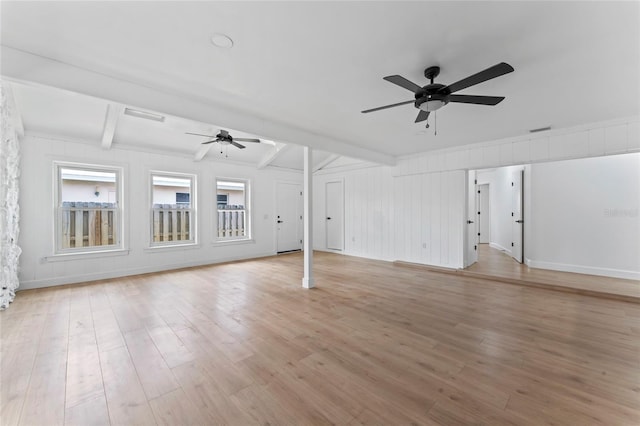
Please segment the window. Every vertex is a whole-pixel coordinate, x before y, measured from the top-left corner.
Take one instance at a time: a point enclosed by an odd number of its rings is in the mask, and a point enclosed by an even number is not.
[[[217,192],[216,196],[217,204],[217,241],[250,239],[249,218],[249,209],[248,202],[249,182],[246,180],[232,179],[218,179],[216,183]]]
[[[176,193],[176,204],[189,204],[190,202],[190,194],[188,193],[184,193],[178,192],[180,193]]]
[[[56,175],[56,223],[55,242],[57,254],[78,253],[122,249],[122,230],[121,183],[122,169],[90,165],[63,163],[54,163]]]
[[[156,246],[187,244],[195,244],[195,205],[194,201],[196,176],[192,175],[163,172],[151,172],[151,245]]]

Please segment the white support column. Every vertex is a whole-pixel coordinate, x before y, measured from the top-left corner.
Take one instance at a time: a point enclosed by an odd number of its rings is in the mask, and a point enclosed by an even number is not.
[[[313,266],[312,219],[312,179],[313,175],[312,156],[312,148],[304,146],[303,187],[303,191],[304,197],[303,201],[304,219],[303,223],[304,231],[304,275],[302,281],[302,286],[309,289],[314,287]]]

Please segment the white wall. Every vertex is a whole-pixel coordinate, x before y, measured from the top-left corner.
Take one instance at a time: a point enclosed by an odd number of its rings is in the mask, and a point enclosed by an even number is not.
[[[397,260],[455,268],[463,267],[463,225],[465,218],[465,171],[455,171],[417,174],[410,176],[393,176],[394,169],[389,167],[371,167],[363,169],[316,175],[314,179],[314,218],[325,218],[325,182],[344,178],[345,202],[345,254],[385,260]],[[314,224],[314,245],[316,249],[326,250],[326,232],[324,220],[316,220]]]
[[[532,231],[525,249],[525,256],[530,266],[542,268],[627,278],[640,279],[640,153],[629,154],[531,165],[531,208],[530,219]]]
[[[277,180],[301,182],[301,173],[256,169],[223,162],[195,162],[189,157],[121,150],[116,145],[110,150],[102,150],[99,143],[80,143],[27,136],[22,142],[22,150],[20,190],[21,222],[20,245],[23,251],[20,261],[20,288],[24,289],[163,270],[181,267],[275,254],[275,184]],[[53,237],[53,161],[63,161],[120,166],[124,168],[124,214],[126,225],[126,245],[128,253],[115,256],[90,255],[84,256],[55,257]],[[149,249],[150,170],[172,172],[193,173],[197,175],[197,227],[198,245],[193,248],[179,248]],[[214,243],[216,176],[247,178],[251,180],[253,243]],[[298,286],[300,278],[291,277]]]
[[[592,123],[571,128],[559,129],[500,140],[479,143],[404,157],[398,161],[396,174],[403,175],[418,173],[465,169],[473,170],[516,165],[531,164],[577,158],[596,157],[640,151],[640,117],[630,117],[598,123]]]
[[[510,181],[510,173],[517,168],[525,169],[524,188],[524,242],[525,260],[535,267],[552,268],[577,272],[571,265],[528,257],[530,241],[534,234],[540,237],[539,230],[527,219],[538,213],[532,210],[531,199],[532,187],[553,183],[532,182],[532,169],[540,164],[575,158],[613,158],[620,154],[640,151],[639,121],[637,117],[632,117],[495,141],[436,151],[400,158],[396,167],[370,166],[348,166],[319,171],[314,178],[314,218],[324,218],[324,182],[345,179],[345,254],[385,260],[401,260],[457,268],[462,267],[465,248],[464,228],[464,170],[517,165],[503,170],[494,183]],[[314,244],[317,249],[326,250],[325,220],[316,220],[314,224]],[[501,221],[501,229],[491,238],[506,249],[511,247],[511,226]],[[498,202],[510,216],[511,208],[510,194],[502,193],[500,201],[492,194],[492,204]],[[599,267],[588,273],[606,272],[606,275],[620,276],[618,269]],[[600,174],[595,161],[585,166],[592,176]],[[587,196],[583,188],[576,188],[581,197]],[[625,268],[633,266],[631,259],[627,259]],[[637,265],[630,273],[637,278]],[[637,164],[629,169],[639,172]],[[492,227],[497,216],[492,218]]]
[[[320,174],[314,176],[313,197],[314,212],[313,236],[314,248],[326,251],[326,226],[325,185],[327,181],[344,180],[344,254],[366,257],[375,259],[394,260],[393,247],[394,243],[393,214],[394,190],[392,168],[380,166],[348,171],[342,173]]]
[[[269,170],[259,170],[234,164],[204,162],[195,164],[191,158],[120,150],[116,146],[107,152],[96,145],[28,137],[23,143],[21,191],[21,288],[25,288],[103,278],[241,258],[275,254],[275,231],[273,217],[275,209],[275,184],[277,180],[301,182],[301,174]],[[314,177],[314,242],[317,249],[326,249],[324,183],[329,180],[343,179],[345,184],[345,254],[387,260],[401,260],[456,268],[463,267],[464,231],[465,169],[529,163],[532,168],[539,163],[570,158],[590,157],[639,151],[638,121],[625,119],[536,135],[433,152],[400,159],[396,167],[379,166],[353,169],[349,166],[319,172]],[[53,198],[52,165],[53,160],[85,162],[125,167],[125,178],[130,185],[125,196],[125,215],[129,221],[128,242],[129,254],[121,256],[62,260],[53,257],[53,218],[43,214],[43,204],[51,207]],[[149,169],[198,174],[198,227],[199,247],[191,249],[165,250],[148,250],[148,199]],[[215,176],[250,178],[252,182],[254,243],[245,245],[213,245]],[[634,272],[632,258],[620,260],[608,259],[609,264],[596,267],[610,274],[623,270]],[[569,268],[572,264],[551,261],[532,252],[531,266]],[[530,221],[525,220],[525,257],[528,250],[527,245],[533,234]],[[525,195],[541,184],[529,180],[525,171]],[[594,179],[594,162],[582,170]],[[624,222],[624,218],[608,218],[604,225]],[[532,218],[531,207],[525,199],[525,217]],[[636,170],[636,183],[638,164],[629,168],[629,174]]]

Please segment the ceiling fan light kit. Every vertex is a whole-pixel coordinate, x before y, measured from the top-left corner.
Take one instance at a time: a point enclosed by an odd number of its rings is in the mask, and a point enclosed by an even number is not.
[[[459,95],[453,93],[514,71],[514,67],[504,62],[502,62],[456,82],[450,85],[446,85],[434,83],[434,79],[440,74],[440,66],[432,66],[425,69],[424,74],[426,78],[430,80],[430,84],[422,87],[399,75],[384,76],[385,80],[411,91],[414,93],[414,100],[407,101],[361,111],[367,113],[411,103],[420,110],[415,120],[416,123],[426,121],[431,113],[436,111],[449,103],[464,103],[480,105],[496,105],[506,98],[502,97],[471,95]],[[427,122],[426,128],[430,127]]]

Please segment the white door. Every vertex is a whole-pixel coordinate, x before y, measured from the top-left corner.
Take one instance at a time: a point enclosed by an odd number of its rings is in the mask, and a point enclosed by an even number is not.
[[[469,171],[468,174],[467,190],[466,229],[467,241],[465,267],[467,267],[477,262],[478,254],[477,221],[476,223],[477,209],[476,184],[476,171]]]
[[[479,243],[490,243],[490,207],[489,188],[489,184],[478,185],[478,203],[479,207],[477,220],[479,225]]]
[[[512,178],[512,245],[511,254],[514,259],[520,263],[523,262],[523,199],[523,170],[513,172]]]
[[[298,250],[302,250],[302,223],[303,207],[302,186],[298,184],[280,182],[277,184],[276,205],[277,245],[277,252],[279,253]]]
[[[344,209],[343,186],[343,181],[326,182],[325,194],[326,196],[326,217],[325,215],[326,228],[327,248],[334,250],[343,250],[344,239],[343,222]]]

